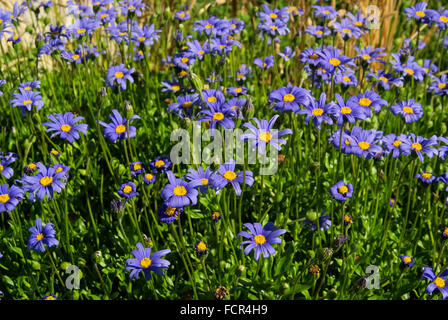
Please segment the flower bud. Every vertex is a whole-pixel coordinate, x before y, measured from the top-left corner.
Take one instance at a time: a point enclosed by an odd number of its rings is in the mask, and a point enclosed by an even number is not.
[[[334,252],[332,248],[323,248],[322,253],[321,252],[323,259],[327,260],[331,258]]]
[[[128,119],[129,119],[134,115],[133,108],[130,102],[131,101],[125,100],[124,103],[124,107],[126,111],[127,120]]]
[[[347,242],[348,238],[346,235],[341,234],[337,236],[336,239],[334,239],[333,243],[333,247],[337,248],[342,246],[343,245]]]
[[[239,274],[243,274],[246,270],[246,266],[242,265],[240,265],[237,270],[238,275]]]
[[[318,218],[318,213],[314,211],[309,211],[308,213],[307,211],[306,218],[309,219],[311,221],[316,221]]]
[[[92,255],[92,260],[96,262],[97,263],[101,261],[103,257],[102,258],[102,253],[99,249],[98,251],[95,251]]]
[[[107,95],[107,89],[106,87],[102,87],[100,93],[99,91],[99,96],[102,97],[106,97]]]
[[[190,76],[194,87],[198,92],[202,92],[204,85],[202,81],[199,76],[192,72],[191,72]]]

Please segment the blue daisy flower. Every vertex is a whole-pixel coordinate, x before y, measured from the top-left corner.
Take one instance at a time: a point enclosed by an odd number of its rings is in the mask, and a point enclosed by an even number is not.
[[[111,141],[111,142],[116,143],[117,139],[127,139],[129,134],[129,138],[132,138],[136,136],[136,128],[133,126],[128,126],[128,122],[125,117],[124,119],[121,115],[116,109],[112,110],[113,115],[108,116],[112,121],[112,123],[106,123],[102,121],[99,121],[99,124],[105,127],[104,133],[105,137]],[[139,115],[134,115],[129,119],[129,123],[135,119],[140,119]]]
[[[130,275],[130,279],[139,279],[139,274],[142,270],[148,282],[151,278],[151,271],[155,272],[158,276],[164,276],[163,270],[167,270],[170,265],[170,262],[160,257],[164,256],[172,251],[168,249],[161,250],[151,254],[151,248],[144,248],[140,242],[136,244],[137,248],[132,251],[133,258],[126,260],[125,272],[131,271]]]
[[[277,252],[271,244],[281,244],[282,240],[278,237],[287,231],[284,229],[278,229],[272,222],[268,222],[262,229],[261,223],[245,223],[244,226],[251,232],[242,231],[238,233],[237,237],[243,237],[250,240],[243,241],[240,245],[240,249],[245,245],[247,245],[244,250],[244,255],[248,256],[253,249],[254,251],[254,257],[257,262],[262,252],[264,258],[268,258],[269,256],[273,255]]]
[[[36,221],[36,225],[29,228],[30,236],[28,240],[28,248],[35,251],[44,252],[45,250],[45,244],[49,247],[58,246],[60,242],[55,238],[56,232],[53,224],[49,222],[43,227],[42,225],[42,221],[39,217]]]
[[[49,127],[45,132],[50,132],[55,131],[50,138],[56,136],[60,136],[61,139],[66,140],[71,143],[80,138],[79,131],[86,135],[87,134],[88,124],[77,124],[75,123],[81,120],[84,120],[84,118],[79,116],[75,117],[72,112],[68,112],[64,114],[60,113],[54,114],[56,115],[51,114],[47,117],[53,122],[46,122],[41,125]]]

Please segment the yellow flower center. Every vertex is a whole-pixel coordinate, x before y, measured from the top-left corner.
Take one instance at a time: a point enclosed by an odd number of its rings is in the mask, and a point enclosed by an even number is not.
[[[326,10],[322,12],[325,14],[329,14],[331,12],[327,10]]]
[[[416,142],[414,143],[413,143],[411,147],[417,151],[423,150],[422,149],[422,145],[420,143]]]
[[[198,251],[204,251],[208,248],[207,247],[205,243],[201,241],[201,242],[198,243],[197,247]]]
[[[350,114],[352,111],[352,109],[346,106],[345,106],[341,108],[340,112],[345,115],[346,114]]]
[[[105,13],[106,14],[103,14],[99,17],[102,19],[103,19],[109,16],[109,15]]]
[[[346,33],[350,33],[353,31],[350,29],[345,29],[347,28],[341,30],[343,31],[341,32]]]
[[[28,164],[27,168],[29,169],[27,170],[35,170],[37,167],[37,165],[33,163],[29,164]]]
[[[133,189],[132,188],[131,186],[127,185],[123,188],[123,193],[127,194],[131,193]]]
[[[272,13],[268,16],[270,16],[270,18],[275,19],[279,16],[278,15],[274,13]]]
[[[71,130],[71,126],[66,124],[65,124],[60,127],[61,131],[65,132],[69,132]]]
[[[204,55],[205,53],[205,51],[201,50],[199,50],[198,53],[200,55]]]
[[[362,58],[365,60],[367,60],[371,59],[371,56],[367,54],[364,54],[363,56],[362,54]]]
[[[193,102],[192,101],[188,101],[182,104],[183,109],[184,108],[188,108],[192,106]]]
[[[131,5],[131,6],[128,7],[129,10],[135,10],[136,8],[136,7]]]
[[[319,56],[316,54],[314,53],[310,55],[309,58],[314,60],[318,58]]]
[[[165,162],[163,160],[159,160],[155,162],[155,166],[158,168],[163,167],[161,166],[165,165]]]
[[[23,102],[24,106],[27,106],[28,104],[32,104],[32,100],[26,100]]]
[[[142,169],[142,167],[141,163],[135,163],[133,169],[135,171]]]
[[[223,119],[224,119],[224,114],[220,112],[218,112],[214,114],[212,120],[215,121],[219,121]]]
[[[325,111],[321,108],[317,108],[312,110],[312,115],[318,117],[316,116],[321,116],[324,112]]]
[[[209,24],[208,24],[204,27],[207,29],[209,29],[213,27],[213,25]]]
[[[366,150],[369,149],[370,145],[369,143],[365,142],[359,142],[358,145],[362,150]]]
[[[80,28],[82,29],[78,29],[76,30],[78,34],[81,34],[86,32],[86,29]]]
[[[204,178],[202,179],[200,179],[200,180],[204,186],[207,185],[208,185],[209,181],[208,179]]]
[[[262,245],[266,242],[266,238],[262,235],[258,235],[254,237],[254,240],[257,245]]]
[[[57,300],[52,296],[51,295],[47,297],[46,296],[45,300]]]
[[[122,36],[126,35],[128,33],[126,32],[120,32],[119,35]]]
[[[364,107],[369,107],[371,105],[372,101],[370,99],[366,98],[362,98],[359,100],[359,104]]]
[[[123,125],[118,125],[115,130],[115,131],[117,134],[121,134],[125,132],[126,131],[126,127]]]
[[[186,76],[187,76],[187,72],[186,71],[182,71],[178,74],[180,78],[182,78]]]
[[[422,173],[421,176],[425,179],[430,179],[432,175],[430,174],[432,173]]]
[[[385,82],[386,84],[389,80],[385,77],[379,77],[379,80],[381,80]]]
[[[174,215],[176,210],[176,208],[172,207],[168,207],[165,209],[165,213],[170,216]]]
[[[63,169],[62,167],[58,167],[55,171],[57,173],[61,172]]]
[[[397,148],[402,144],[402,141],[398,140],[397,140],[393,142],[393,146]]]
[[[235,92],[240,93],[242,92],[242,89],[238,87],[239,88],[235,88]]]
[[[121,72],[116,72],[115,75],[116,78],[123,78],[124,76],[125,75]]]
[[[10,199],[9,195],[7,194],[0,194],[0,202],[4,204],[5,203],[9,201]]]
[[[231,171],[226,171],[228,172],[225,172],[223,176],[224,176],[224,178],[230,181],[234,180],[237,176],[235,172]]]
[[[181,59],[182,63],[186,63],[190,60],[186,57],[184,57]]]
[[[242,74],[237,74],[237,78],[241,79],[242,78],[245,76]]]
[[[207,101],[210,102],[216,102],[217,100],[218,99],[214,96],[211,96],[207,98]]]
[[[404,106],[406,107],[402,107],[404,108],[402,109],[405,113],[410,114],[414,113],[413,109],[407,106]]]
[[[146,38],[144,37],[140,37],[136,39],[140,42],[142,42],[146,40]]]
[[[151,266],[152,262],[151,259],[147,258],[143,258],[140,262],[141,267],[145,268],[149,268],[147,267]]]
[[[441,288],[445,286],[445,282],[442,278],[438,277],[434,280],[434,284],[439,288]]]
[[[342,77],[344,78],[342,78],[344,82],[349,82],[351,79],[349,77],[345,76]]]
[[[18,36],[16,34],[14,37],[13,35],[13,40],[17,40],[18,38]]]
[[[417,16],[422,18],[423,16],[424,18],[426,14],[424,13],[426,12],[421,11],[417,11],[416,13],[416,17]]]
[[[439,83],[438,86],[439,89],[445,89],[446,88],[446,84],[444,83]]]
[[[411,262],[413,260],[411,258],[406,256],[406,257],[403,258],[403,261],[407,264]]]
[[[40,183],[42,186],[46,186],[50,185],[53,181],[53,177],[51,177],[45,176],[40,179]]]
[[[339,187],[338,188],[338,192],[344,195],[345,194],[349,191],[348,187],[344,185]]]
[[[323,34],[323,31],[319,30],[318,30],[317,29],[316,34],[320,34],[318,35]]]
[[[405,68],[404,71],[411,75],[415,74],[414,73],[414,70],[413,70],[409,68]]]
[[[278,29],[278,27],[274,25],[275,26],[270,26],[271,29],[274,30]]]
[[[443,23],[447,23],[448,21],[448,17],[446,16],[440,16],[439,20],[440,18],[440,22],[441,20]]]
[[[179,17],[184,18],[185,16],[185,14],[183,13],[179,13]]]
[[[352,139],[347,139],[344,141],[345,145],[349,146],[348,145],[350,144],[351,140]]]
[[[286,102],[291,102],[295,100],[295,96],[291,94],[287,94],[283,96],[283,101]]]
[[[56,156],[58,156],[60,153],[56,150],[52,150],[51,153]]]
[[[261,132],[259,135],[259,138],[261,141],[268,142],[272,139],[272,136],[270,132],[266,131],[265,132]]]
[[[23,89],[27,91],[31,90],[31,88],[32,87],[28,86]]]
[[[153,179],[153,175],[149,173],[145,175],[145,179],[148,180],[152,180]]]
[[[339,59],[335,58],[331,58],[329,61],[330,64],[336,67],[337,66],[339,66],[341,62]]]
[[[364,24],[360,21],[358,21],[353,24],[358,27],[359,27],[363,25]]]
[[[178,85],[174,85],[171,87],[173,91],[179,91],[180,89],[180,87]]]
[[[37,240],[40,241],[44,238],[44,235],[41,233],[39,233],[36,237]]]
[[[174,195],[179,196],[185,196],[187,193],[187,191],[185,187],[183,186],[176,186],[173,191]]]
[[[75,54],[71,57],[76,60],[80,58],[81,57],[77,54]]]
[[[0,163],[0,172],[4,170],[3,164],[2,166]]]

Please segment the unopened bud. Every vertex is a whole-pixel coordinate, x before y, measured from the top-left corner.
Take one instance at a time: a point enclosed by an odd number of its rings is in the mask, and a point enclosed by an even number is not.
[[[126,100],[124,102],[124,106],[126,113],[128,119],[130,119],[133,115],[134,114],[132,105],[131,105],[130,101]]]
[[[99,91],[99,96],[102,97],[106,97],[107,95],[107,89],[106,87],[102,87],[100,93]]]
[[[334,239],[333,243],[333,247],[337,248],[342,246],[343,245],[347,242],[348,238],[346,235],[341,234],[337,236],[336,239]]]
[[[332,248],[323,248],[322,253],[322,257],[326,260],[331,259],[332,256],[334,252]]]
[[[312,221],[316,221],[318,218],[318,213],[314,211],[310,211],[308,212],[307,212],[306,216],[308,220]]]
[[[102,253],[99,249],[97,252],[96,250],[92,256],[92,258],[95,262],[99,262],[101,261],[103,257],[102,258]]]

